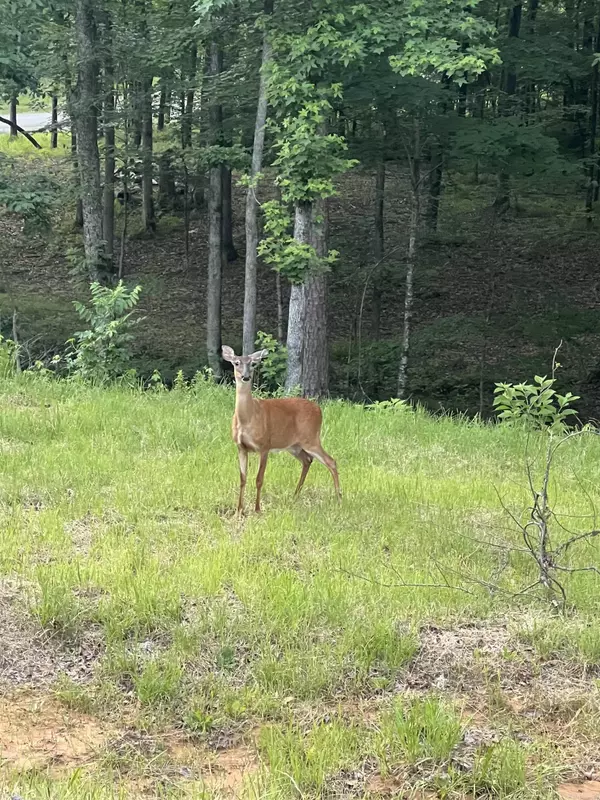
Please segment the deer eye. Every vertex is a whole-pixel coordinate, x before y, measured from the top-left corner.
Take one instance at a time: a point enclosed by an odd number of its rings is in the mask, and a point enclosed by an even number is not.
[[[257,364],[256,362],[252,362],[252,365],[251,363],[252,368],[254,368],[258,365]]]

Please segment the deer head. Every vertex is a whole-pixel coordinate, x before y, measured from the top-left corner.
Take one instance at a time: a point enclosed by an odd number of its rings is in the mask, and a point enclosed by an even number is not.
[[[232,348],[228,346],[222,346],[222,356],[224,360],[229,361],[233,365],[236,382],[240,382],[247,383],[251,382],[255,368],[257,367],[261,360],[269,355],[269,351],[265,349],[256,352],[250,355],[243,356],[235,354]]]

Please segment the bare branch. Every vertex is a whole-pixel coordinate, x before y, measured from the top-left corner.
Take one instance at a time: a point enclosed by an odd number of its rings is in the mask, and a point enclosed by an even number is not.
[[[342,567],[337,567],[339,572],[348,576],[385,588],[428,588],[452,590],[460,591],[466,594],[473,595],[473,592],[464,587],[452,585],[445,583],[440,584],[434,583],[415,583],[402,581],[399,583],[388,583],[377,580],[364,575],[347,570]]]
[[[588,532],[579,534],[574,536],[569,540],[558,547],[555,551],[555,555],[558,555],[564,553],[574,544],[578,541],[593,538],[600,535],[600,530],[593,530]]]
[[[20,126],[1,116],[0,117],[0,122],[15,128],[26,138],[38,149],[42,149],[42,147],[35,139],[32,135]]]

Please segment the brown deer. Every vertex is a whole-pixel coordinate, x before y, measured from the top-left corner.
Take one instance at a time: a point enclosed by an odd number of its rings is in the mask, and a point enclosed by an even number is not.
[[[260,497],[269,453],[286,450],[302,463],[302,469],[295,496],[299,494],[312,462],[315,458],[326,466],[332,475],[337,496],[341,501],[341,494],[336,462],[323,448],[320,441],[322,418],[321,409],[314,403],[303,398],[257,399],[252,396],[252,379],[255,368],[269,353],[265,349],[246,356],[236,355],[231,347],[222,346],[222,357],[233,365],[236,384],[236,404],[232,424],[232,438],[238,448],[240,471],[240,489],[237,513],[242,513],[247,475],[248,457],[249,452],[257,452],[261,456],[256,481],[257,489],[255,511],[260,513]]]

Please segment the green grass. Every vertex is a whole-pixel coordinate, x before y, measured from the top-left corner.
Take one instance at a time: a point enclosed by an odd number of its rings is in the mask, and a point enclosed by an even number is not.
[[[532,581],[533,567],[524,554],[486,545],[485,540],[520,542],[498,498],[517,515],[529,502],[524,462],[526,438],[521,431],[414,412],[371,412],[341,401],[324,407],[324,446],[337,459],[345,500],[337,506],[328,471],[314,464],[299,502],[291,499],[300,467],[288,454],[272,455],[266,473],[263,515],[234,516],[238,478],[237,455],[229,434],[234,398],[232,390],[200,382],[192,391],[146,392],[123,388],[95,389],[67,383],[25,377],[0,381],[0,523],[3,529],[0,574],[21,581],[30,620],[66,647],[76,647],[92,632],[101,645],[92,682],[82,686],[57,677],[56,697],[66,706],[155,732],[172,728],[205,743],[228,731],[261,728],[257,749],[263,767],[249,793],[272,797],[321,796],[339,775],[369,762],[384,774],[427,765],[430,785],[439,788],[442,772],[465,728],[455,701],[430,697],[416,703],[393,697],[400,676],[418,652],[420,625],[500,620],[528,609],[526,599],[509,597]],[[600,642],[594,625],[600,605],[596,574],[565,574],[565,588],[578,613],[568,621],[555,622],[533,605],[539,623],[517,622],[519,640],[537,648],[541,660],[553,654],[593,667],[600,662]],[[565,517],[589,513],[589,501],[600,481],[600,441],[587,436],[562,449],[552,483],[555,505]],[[528,753],[518,743],[479,752],[469,778],[452,784],[461,792],[470,783],[507,798],[523,788]],[[374,723],[349,719],[344,709],[327,722],[315,721],[324,708],[369,699],[384,702]],[[98,787],[78,796],[62,788],[65,777],[50,778],[51,794],[44,794],[38,779],[21,777],[32,789],[25,797],[119,797]],[[570,566],[593,564],[596,551],[588,546],[571,556]],[[502,590],[490,593],[484,583],[498,583]],[[530,455],[543,443],[529,441]]]
[[[70,134],[59,132],[58,139],[58,145],[56,149],[51,148],[51,132],[43,133],[32,133],[33,138],[41,145],[41,149],[37,149],[25,136],[19,133],[17,137],[12,138],[7,134],[0,134],[0,153],[12,156],[23,156],[39,158],[53,158],[59,156],[70,156],[71,152],[71,141]]]

